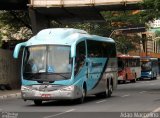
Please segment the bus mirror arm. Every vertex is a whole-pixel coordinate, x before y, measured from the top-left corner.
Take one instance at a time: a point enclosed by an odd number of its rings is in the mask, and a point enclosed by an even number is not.
[[[86,77],[87,79],[89,76],[89,67],[88,69],[89,62],[87,61],[86,60],[85,64],[87,68]]]
[[[88,66],[88,62],[86,62],[86,66]]]
[[[86,60],[85,66],[86,64],[86,66],[91,68],[92,67],[92,63],[91,60],[87,59]]]
[[[89,69],[87,68],[86,78],[89,78]]]
[[[18,57],[20,49],[22,46],[26,46],[26,43],[24,42],[22,43],[17,44],[14,50],[13,56],[16,60]]]

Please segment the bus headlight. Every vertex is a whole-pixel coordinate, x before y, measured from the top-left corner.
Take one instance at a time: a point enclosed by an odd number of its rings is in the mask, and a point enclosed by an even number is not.
[[[74,86],[68,86],[60,89],[62,90],[60,91],[73,91],[74,90]]]
[[[151,73],[153,72],[149,72],[149,75],[153,74]]]
[[[32,89],[30,87],[22,86],[21,85],[21,90],[24,91],[30,91]]]

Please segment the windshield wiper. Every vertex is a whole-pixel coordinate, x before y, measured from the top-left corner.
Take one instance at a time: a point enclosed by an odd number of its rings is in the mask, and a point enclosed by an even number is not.
[[[25,79],[29,79],[33,78],[37,79],[36,75],[37,76],[38,76],[42,74],[49,75],[55,75],[53,74],[58,75],[66,79],[67,79],[69,78],[63,75],[63,73],[52,73],[44,72],[42,73],[24,73],[27,74],[32,74],[27,78]],[[69,73],[64,73],[64,74],[68,74]]]
[[[42,73],[23,73],[26,74],[32,74],[27,78],[25,79],[30,80],[32,78],[34,78],[40,74]]]
[[[66,79],[68,79],[66,76],[62,75],[62,73],[53,73],[60,76]]]

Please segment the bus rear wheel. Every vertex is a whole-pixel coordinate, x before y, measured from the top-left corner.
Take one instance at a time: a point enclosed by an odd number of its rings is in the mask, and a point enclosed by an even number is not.
[[[137,76],[135,72],[135,77],[132,81],[131,79],[131,82],[136,83]]]
[[[105,91],[106,92],[96,94],[96,97],[100,98],[104,98],[111,97],[112,91],[113,93],[113,86],[110,82],[109,84],[109,80],[107,80]]]
[[[126,84],[128,78],[127,73],[124,80],[123,79],[123,84]]]
[[[40,100],[34,100],[34,104],[38,106],[42,105],[42,101]]]
[[[105,95],[103,96],[107,97],[111,97],[113,91],[113,87],[112,82],[108,81],[110,80],[108,79],[106,88]]]
[[[113,86],[111,82],[108,86],[108,92],[106,93],[107,97],[111,97],[113,90]]]

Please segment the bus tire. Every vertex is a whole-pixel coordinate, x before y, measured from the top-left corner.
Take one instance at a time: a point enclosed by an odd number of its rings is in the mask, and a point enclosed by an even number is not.
[[[105,97],[111,97],[113,90],[113,85],[112,82],[113,84],[112,80],[110,81],[109,82],[109,78],[107,81],[107,85],[105,93]]]
[[[113,89],[112,90],[113,87],[111,83],[110,81],[109,83],[109,79],[107,79],[106,83],[105,87],[106,85],[105,90],[105,92],[100,93],[96,94],[96,97],[99,98],[106,98],[111,97],[111,96]]]
[[[127,73],[124,80],[123,79],[123,84],[126,84],[126,82],[128,78]]]
[[[113,92],[113,86],[111,81],[108,88],[108,93],[107,97],[111,97],[111,96]]]
[[[157,80],[157,74],[154,79]]]
[[[34,104],[38,106],[42,105],[42,100],[34,100]]]
[[[123,80],[123,84],[126,84],[126,80]]]
[[[154,79],[156,80],[157,78],[157,72]]]
[[[82,91],[82,96],[81,97],[77,99],[77,103],[80,104],[82,104],[83,103],[86,96],[86,85],[84,83]]]
[[[137,76],[135,72],[135,77],[132,81],[131,79],[131,82],[136,83]]]
[[[154,71],[153,73],[150,80],[154,80]]]

